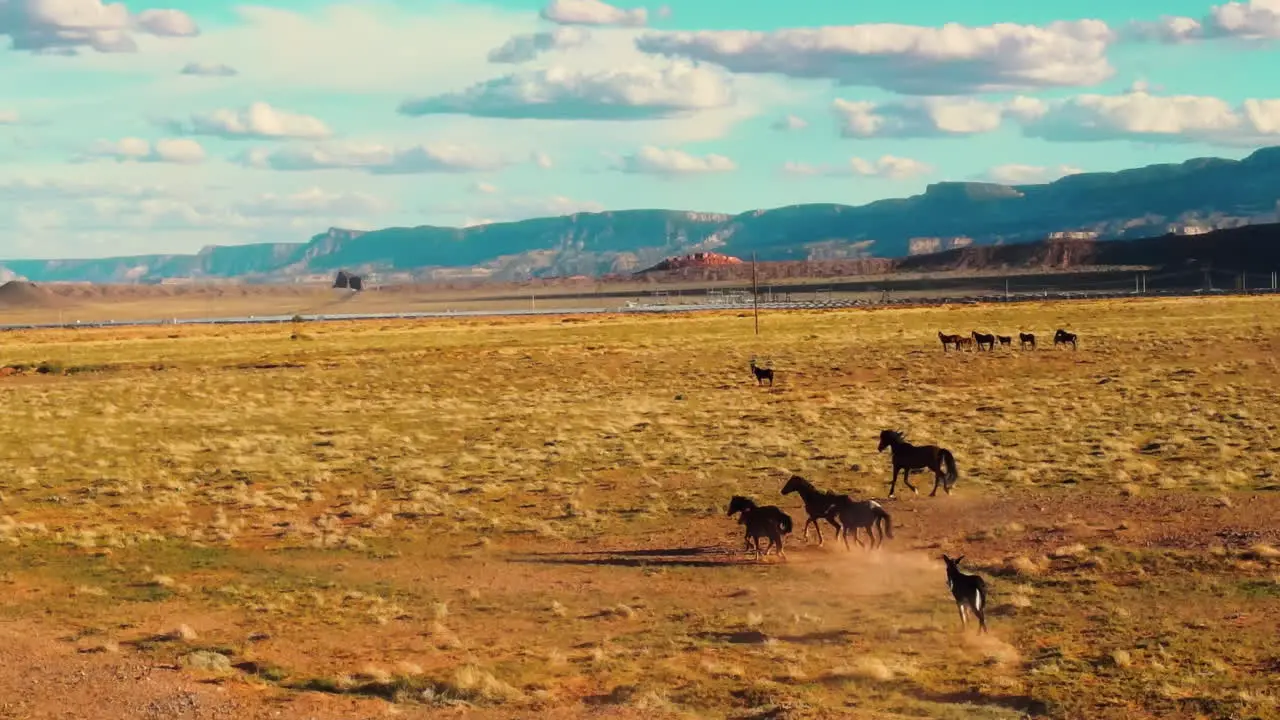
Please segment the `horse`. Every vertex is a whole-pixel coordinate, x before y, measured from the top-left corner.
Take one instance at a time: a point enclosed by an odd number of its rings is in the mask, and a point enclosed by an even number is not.
[[[997,339],[1001,346],[1011,346],[1012,340],[1012,336],[1001,336],[997,335]]]
[[[882,430],[877,452],[882,452],[887,447],[891,449],[893,476],[888,496],[894,498],[898,472],[903,471],[903,481],[913,493],[918,494],[917,489],[909,482],[909,475],[912,470],[929,469],[935,473],[935,483],[930,497],[935,496],[940,483],[948,495],[958,478],[958,472],[953,454],[947,449],[932,445],[924,446],[915,446],[908,443],[900,432],[891,430]]]
[[[798,475],[792,475],[782,489],[781,494],[786,495],[796,492],[803,501],[808,518],[804,526],[803,539],[807,541],[807,533],[811,523],[818,533],[818,545],[822,546],[824,541],[818,521],[824,519],[834,527],[838,538],[841,532],[841,525],[836,519],[840,498],[848,500],[848,496],[842,496],[830,491],[819,491],[806,479]]]
[[[1025,350],[1029,345],[1033,351],[1036,347],[1036,336],[1031,333],[1024,333],[1020,332],[1019,336],[1021,344],[1021,348]]]
[[[983,350],[984,344],[988,350],[994,350],[996,339],[994,335],[979,333],[974,330],[971,334],[977,345],[978,350]]]
[[[774,370],[771,368],[761,368],[756,365],[755,357],[750,360],[750,367],[757,380],[759,385],[763,385],[765,379],[769,380],[769,385],[772,387],[774,380]]]
[[[973,338],[961,336],[953,336],[955,338],[955,345],[957,350],[968,347],[972,347],[974,344]]]
[[[939,331],[938,336],[946,353],[949,346],[955,346],[958,350],[959,346],[959,342],[961,338],[959,335],[951,335],[945,334]]]
[[[785,560],[783,544],[783,535],[791,532],[793,528],[791,517],[776,506],[758,506],[750,498],[735,495],[731,499],[727,513],[728,517],[740,512],[739,523],[745,526],[745,534],[744,539],[748,550],[754,549],[755,558],[758,562],[762,556],[759,543],[761,536],[769,539],[770,543],[762,555],[767,555],[770,550],[776,549],[778,555]]]
[[[848,537],[851,530],[855,542],[861,547],[873,550],[881,546],[885,537],[893,539],[892,522],[889,513],[877,502],[873,500],[854,501],[845,495],[837,508],[843,530],[842,534],[846,548],[849,549]],[[870,542],[870,547],[864,546],[859,537],[859,528],[865,529]],[[873,529],[879,533],[878,539]]]
[[[959,610],[963,629],[967,629],[967,621],[966,608],[972,609],[979,621],[980,633],[986,633],[985,612],[987,597],[985,582],[980,576],[962,573],[958,567],[964,556],[953,559],[944,554],[942,558],[946,565],[947,583]]]
[[[1077,348],[1077,334],[1069,333],[1062,329],[1058,329],[1055,334],[1054,339],[1054,345],[1056,346],[1060,344],[1071,344],[1073,350]]]

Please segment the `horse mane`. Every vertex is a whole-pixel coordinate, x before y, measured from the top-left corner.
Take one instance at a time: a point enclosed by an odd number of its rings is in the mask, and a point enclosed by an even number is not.
[[[746,510],[756,509],[758,507],[754,501],[747,497],[739,495],[735,495],[730,499],[728,515],[737,512],[743,512]]]
[[[885,429],[887,430],[882,431],[882,435],[889,438],[892,442],[905,443],[906,441],[904,434],[901,431]]]
[[[793,482],[808,490],[815,490],[816,488],[810,481],[803,477],[796,474],[794,474],[788,479],[787,484],[793,483]]]

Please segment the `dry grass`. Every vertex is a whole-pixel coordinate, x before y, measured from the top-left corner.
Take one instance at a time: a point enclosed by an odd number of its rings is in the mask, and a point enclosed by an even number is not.
[[[835,713],[937,717],[1263,715],[1277,711],[1265,674],[1275,671],[1280,562],[1275,531],[1279,312],[1269,299],[1211,299],[766,315],[760,340],[737,313],[688,317],[308,324],[301,342],[288,327],[115,329],[6,334],[0,364],[93,369],[73,374],[0,376],[0,430],[7,473],[0,481],[0,578],[14,586],[0,608],[9,617],[48,616],[52,632],[93,629],[83,651],[152,654],[197,670],[287,689],[373,696],[400,703],[519,709],[611,706],[647,718],[679,713],[803,717]],[[722,505],[735,492],[784,506],[801,525],[804,513],[776,490],[791,472],[855,495],[884,497],[889,468],[874,439],[887,426],[954,450],[962,472],[955,496],[891,502],[896,537],[873,559],[789,540],[790,562],[749,563]],[[992,584],[992,637],[961,639],[937,554],[960,554]],[[1060,325],[1081,334],[1081,350],[941,354],[935,332],[1035,330],[1046,341]],[[778,386],[757,388],[746,366],[753,354],[778,370]]]

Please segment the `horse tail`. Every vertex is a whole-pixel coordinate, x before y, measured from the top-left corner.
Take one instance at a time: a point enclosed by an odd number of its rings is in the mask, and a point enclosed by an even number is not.
[[[784,534],[790,534],[793,528],[792,521],[789,515],[780,512],[779,523],[780,528]]]
[[[958,472],[955,460],[953,455],[948,449],[943,449],[939,452],[946,467],[945,481],[948,486],[953,485],[958,479]]]
[[[875,514],[879,519],[883,520],[884,529],[886,537],[891,539],[893,538],[892,523],[890,514],[882,507],[877,505],[875,509]]]

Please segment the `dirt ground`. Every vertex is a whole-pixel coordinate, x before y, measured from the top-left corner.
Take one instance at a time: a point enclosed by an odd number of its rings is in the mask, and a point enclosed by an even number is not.
[[[1277,477],[1280,315],[1271,299],[1227,299],[770,314],[756,340],[750,318],[728,313],[672,318],[615,317],[308,324],[284,328],[159,328],[15,333],[0,348],[0,455],[11,470],[0,479],[0,717],[311,718],[419,717],[1062,718],[1280,717],[1273,679],[1280,666],[1280,481]],[[892,515],[893,536],[876,552],[802,539],[803,508],[778,490],[791,472],[857,497],[876,497]],[[961,470],[954,494],[929,497],[930,481],[887,501],[888,457],[875,449],[883,427],[953,449]],[[796,521],[784,559],[752,560],[724,506],[734,493],[779,506]],[[962,632],[939,557],[945,551],[990,583],[989,635]],[[935,333],[975,330],[1037,332],[1041,349],[943,354]],[[750,357],[777,369],[777,385],[759,387],[746,368]],[[1081,333],[1080,349],[1054,348],[1048,339],[1058,326]]]

